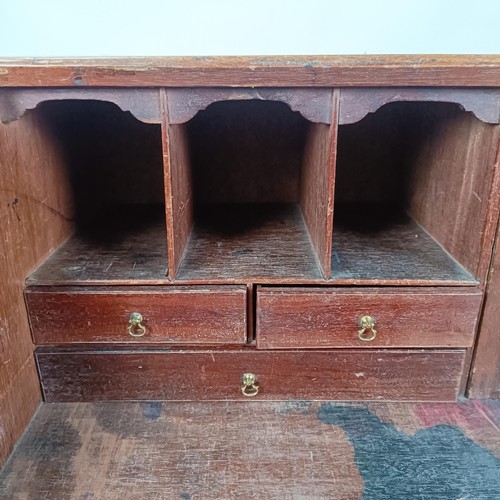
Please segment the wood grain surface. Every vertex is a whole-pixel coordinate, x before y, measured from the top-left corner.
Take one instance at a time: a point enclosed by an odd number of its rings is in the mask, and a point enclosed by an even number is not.
[[[473,285],[478,283],[471,274],[445,251],[426,231],[397,207],[372,204],[353,205],[347,204],[335,208],[335,214],[332,250],[331,282],[336,284],[395,285]]]
[[[37,345],[69,343],[132,343],[243,344],[247,338],[247,327],[246,323],[247,307],[246,301],[247,291],[245,286],[209,287],[114,287],[60,287],[56,288],[30,287],[26,289],[25,294],[33,337]],[[129,335],[129,317],[134,312],[140,313],[143,318],[144,335],[139,337]],[[142,333],[133,328],[132,333]]]
[[[348,400],[417,401],[453,401],[457,396],[465,354],[464,350],[446,351],[349,350],[335,351],[256,351],[250,348],[239,350],[190,350],[120,351],[86,350],[67,352],[53,348],[37,349],[37,360],[46,402],[64,402],[114,400],[231,400],[246,399],[241,390],[242,374],[250,372],[256,375],[259,388],[258,400],[320,399]]]
[[[366,89],[347,88],[341,90],[339,120],[339,125],[354,123],[362,119],[369,113],[375,112],[382,106],[388,103],[403,101],[440,102],[456,103],[466,111],[472,112],[477,118],[487,123],[500,124],[500,89],[460,89],[454,88],[450,89],[436,88],[382,88]]]
[[[324,276],[328,277],[330,272],[331,252],[331,240],[333,217],[334,172],[335,164],[336,136],[337,126],[335,122],[329,127],[325,125],[311,125],[308,132],[305,149],[300,188],[300,204],[305,223]],[[334,121],[336,118],[338,93],[334,95]]]
[[[403,403],[336,404],[307,401],[267,402],[176,402],[50,404],[42,407],[5,468],[0,474],[0,496],[11,499],[69,500],[96,499],[114,500],[152,498],[194,500],[209,499],[306,500],[356,500],[363,497],[380,498],[391,495],[395,498],[495,498],[499,489],[500,441],[498,430],[485,413],[495,409],[494,402],[426,403]]]
[[[299,192],[304,160],[304,148],[308,129],[311,124],[296,112],[292,112],[288,106],[282,102],[252,100],[248,101],[230,101],[216,102],[198,114],[185,125],[191,163],[182,168],[192,168],[193,194],[196,208],[203,210],[203,204],[244,203],[297,203],[299,199]]]
[[[500,79],[500,55],[332,55],[328,56],[275,56],[241,57],[170,57],[58,59],[52,58],[0,59],[0,86],[33,86],[50,87],[73,86],[126,86],[133,87],[168,86],[206,87],[235,86],[263,86],[280,87],[285,81],[287,87],[364,86],[498,86]]]
[[[444,289],[374,288],[309,288],[259,287],[257,291],[257,314],[256,329],[257,347],[261,349],[273,349],[343,347],[369,348],[392,347],[470,347],[473,343],[482,296],[480,291],[449,288]],[[369,314],[375,322],[376,337],[369,342],[360,340],[358,333],[361,327],[360,318]]]
[[[75,100],[90,100],[111,102],[115,104],[123,111],[129,111],[135,118],[146,123],[161,124],[161,109],[158,89],[90,89],[86,88],[58,89],[36,88],[9,88],[0,90],[0,122],[5,123],[20,118],[27,110],[36,108],[41,102],[48,101]]]
[[[426,107],[427,111],[416,117],[420,122],[414,131],[417,147],[413,151],[409,160],[412,164],[411,173],[408,184],[408,210],[414,219],[475,277],[484,284],[489,264],[500,203],[500,177],[498,172],[500,160],[500,126],[485,124],[454,106],[443,104],[438,107]]]
[[[322,280],[322,276],[299,206],[293,205],[249,204],[245,205],[224,205],[208,207],[199,215],[194,228],[177,277],[179,282],[205,280],[234,282],[251,281],[261,282],[276,281],[285,282],[292,281]]]
[[[0,275],[2,279],[0,290],[0,465],[5,461],[41,401],[38,379],[34,362],[33,349],[22,293],[26,276],[56,247],[66,238],[71,230],[70,220],[73,215],[69,184],[65,171],[62,154],[41,116],[29,111],[22,119],[7,125],[0,125],[0,165],[1,169],[0,206]]]
[[[231,89],[223,88],[215,89],[202,87],[194,89],[184,88],[167,89],[167,93],[169,113],[169,123],[174,124],[182,124],[192,119],[199,111],[204,110],[213,103],[221,101],[245,101],[252,100],[275,101],[287,104],[292,111],[297,111],[309,122],[331,124],[332,108],[331,90],[327,88],[291,89],[282,88],[272,89]]]
[[[110,208],[92,223],[72,236],[65,242],[27,278],[27,285],[67,285],[82,284],[86,285],[99,284],[105,285],[116,284],[166,284],[168,263],[164,207],[139,205]]]
[[[388,104],[359,122],[339,127],[337,161],[335,218],[341,202],[358,204],[379,203],[400,206],[455,259],[475,278],[484,284],[499,204],[498,150],[500,126],[482,123],[471,114],[460,110],[457,105],[437,102],[401,102]],[[374,223],[367,209],[368,222]],[[337,225],[334,221],[334,239]],[[407,239],[410,249],[414,245]],[[366,231],[371,230],[367,223]]]
[[[498,333],[500,322],[500,232],[496,235],[495,250],[486,290],[485,301],[472,369],[468,394],[472,398],[500,398],[500,337]]]

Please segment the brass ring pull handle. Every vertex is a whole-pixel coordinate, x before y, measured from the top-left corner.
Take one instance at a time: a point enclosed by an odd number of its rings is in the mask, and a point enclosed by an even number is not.
[[[140,313],[134,312],[130,314],[129,320],[129,324],[127,330],[129,334],[133,337],[141,337],[145,335],[146,331],[146,326],[142,325],[143,317]]]
[[[360,320],[360,324],[361,328],[358,332],[358,336],[360,340],[365,341],[371,341],[375,339],[377,334],[377,330],[375,328],[375,321],[372,317],[367,315],[368,316],[363,316]]]
[[[248,397],[252,397],[256,396],[259,392],[259,387],[256,383],[256,376],[252,373],[245,373],[242,377],[243,384],[241,390],[243,395]]]

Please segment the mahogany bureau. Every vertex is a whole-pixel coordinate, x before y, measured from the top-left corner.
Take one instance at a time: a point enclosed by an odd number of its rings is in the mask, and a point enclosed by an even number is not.
[[[210,58],[109,61],[50,61],[12,64],[0,73],[0,110],[3,157],[19,166],[18,175],[35,176],[32,191],[42,218],[35,230],[41,240],[51,233],[49,253],[27,277],[24,296],[45,401],[137,400],[290,399],[447,401],[465,393],[492,254],[499,209],[500,74],[479,58],[457,65],[452,58],[315,58]]]

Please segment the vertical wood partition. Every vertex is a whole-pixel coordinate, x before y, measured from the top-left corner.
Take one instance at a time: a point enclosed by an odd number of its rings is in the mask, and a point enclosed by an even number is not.
[[[193,226],[193,205],[191,172],[186,131],[182,125],[176,124],[170,125],[167,94],[169,90],[162,89],[161,93],[162,107],[162,135],[164,152],[166,211],[169,269],[168,273],[169,279],[174,280],[185,250],[186,245]]]
[[[340,94],[339,89],[334,89],[332,95],[332,115],[330,125],[322,124],[310,124],[304,155],[300,202],[307,228],[325,278],[330,278],[332,244],[335,166],[336,154],[338,123],[339,100]]]

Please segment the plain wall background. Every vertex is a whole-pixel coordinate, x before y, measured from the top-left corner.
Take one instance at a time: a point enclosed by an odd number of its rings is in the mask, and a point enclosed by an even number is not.
[[[215,0],[211,1],[193,0],[75,0],[0,0],[0,57],[187,55],[345,54],[436,54],[440,53],[467,54],[500,54],[500,0],[408,0],[338,1],[316,0]]]

